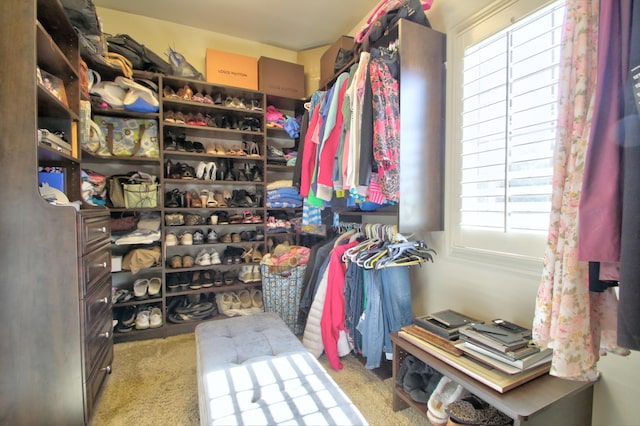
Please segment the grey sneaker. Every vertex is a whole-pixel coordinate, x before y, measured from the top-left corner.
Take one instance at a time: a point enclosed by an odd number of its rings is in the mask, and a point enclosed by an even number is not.
[[[218,236],[215,230],[213,229],[209,229],[208,231],[206,240],[209,244],[218,242]]]

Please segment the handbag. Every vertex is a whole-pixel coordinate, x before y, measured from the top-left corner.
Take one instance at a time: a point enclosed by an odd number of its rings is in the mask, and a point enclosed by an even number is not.
[[[126,183],[122,185],[124,194],[125,208],[153,208],[157,207],[157,203],[158,185],[153,183]]]
[[[114,175],[110,176],[108,186],[108,196],[111,207],[116,208],[157,207],[157,186],[155,178],[145,173],[133,171],[123,175]],[[129,195],[126,189],[127,185],[129,188]],[[145,185],[141,187],[137,187],[134,185]]]
[[[159,157],[158,128],[156,120],[150,119],[141,119],[125,118],[105,116],[95,116],[94,120],[98,128],[101,132],[102,136],[98,135],[99,138],[104,137],[104,140],[110,154],[117,157],[148,157],[155,158]],[[101,150],[97,155],[106,155],[104,154],[99,154],[105,150]]]

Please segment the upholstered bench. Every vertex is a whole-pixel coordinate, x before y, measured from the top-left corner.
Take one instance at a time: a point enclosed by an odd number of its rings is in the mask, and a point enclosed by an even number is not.
[[[202,425],[276,425],[280,424],[331,425],[367,425],[366,421],[360,412],[319,363],[304,347],[277,314],[268,312],[201,323],[195,329],[197,352],[197,365],[200,421]]]

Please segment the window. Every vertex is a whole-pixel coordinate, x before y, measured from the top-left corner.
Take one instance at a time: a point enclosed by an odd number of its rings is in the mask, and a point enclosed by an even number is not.
[[[454,246],[536,257],[543,257],[551,202],[553,163],[552,158],[556,135],[558,82],[561,34],[564,12],[564,1],[557,1],[533,12],[526,6],[539,7],[538,2],[520,1],[496,12],[465,30],[457,40],[454,49],[459,71],[457,119],[457,170],[459,174],[456,210],[458,214]],[[498,22],[505,22],[505,26],[496,32]]]

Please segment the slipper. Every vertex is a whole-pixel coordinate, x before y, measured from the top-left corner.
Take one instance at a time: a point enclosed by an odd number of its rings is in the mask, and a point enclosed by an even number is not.
[[[251,308],[253,304],[252,301],[251,296],[248,290],[245,289],[243,290],[238,291],[237,295],[243,309]]]
[[[134,295],[136,299],[144,299],[148,298],[148,294],[149,280],[147,279],[137,279],[133,284]]]
[[[161,278],[157,277],[153,277],[149,279],[148,292],[148,293],[150,297],[159,296],[161,291],[162,283]]]

